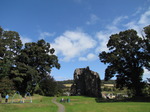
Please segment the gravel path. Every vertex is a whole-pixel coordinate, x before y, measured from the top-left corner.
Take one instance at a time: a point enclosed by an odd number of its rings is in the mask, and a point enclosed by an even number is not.
[[[57,102],[56,101],[56,97],[52,99],[52,102],[56,104],[58,107],[58,112],[65,112],[65,107],[61,104]]]

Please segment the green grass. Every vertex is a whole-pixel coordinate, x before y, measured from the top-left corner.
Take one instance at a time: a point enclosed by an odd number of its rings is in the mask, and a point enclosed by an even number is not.
[[[57,108],[58,109],[56,105],[51,102],[52,97],[47,97],[36,95],[35,95],[31,98],[33,98],[33,103],[9,103],[11,102],[10,99],[8,104],[1,104],[0,105],[0,112],[57,112]],[[4,103],[4,99],[3,98],[3,103]]]
[[[72,99],[70,103],[61,103],[64,104],[66,108],[66,112],[150,112],[150,103],[138,102],[110,102],[97,103],[95,100],[95,98],[86,97],[78,96],[72,96],[68,98]],[[63,98],[67,98],[69,97],[65,97]],[[58,99],[58,100],[59,101],[61,98]]]
[[[62,103],[65,107],[66,112],[150,112],[150,102],[113,102],[104,102],[98,103],[94,100],[96,99],[91,97],[75,96],[71,96],[67,97],[58,97],[57,100],[59,102],[61,98],[66,98],[64,99],[70,98],[71,102],[69,103]],[[57,112],[57,106],[51,102],[51,101],[53,97],[47,97],[36,95],[34,95],[33,98],[33,103],[19,103],[0,104],[0,112]],[[4,99],[3,98],[3,103],[4,103]]]

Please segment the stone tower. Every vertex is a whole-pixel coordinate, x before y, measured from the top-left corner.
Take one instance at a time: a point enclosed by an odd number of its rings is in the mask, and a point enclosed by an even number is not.
[[[71,88],[71,94],[74,95],[81,95],[86,96],[97,97],[101,97],[101,91],[100,87],[102,86],[100,86],[101,80],[100,82],[99,74],[97,72],[91,71],[89,67],[85,68],[77,68],[74,72],[74,82]]]

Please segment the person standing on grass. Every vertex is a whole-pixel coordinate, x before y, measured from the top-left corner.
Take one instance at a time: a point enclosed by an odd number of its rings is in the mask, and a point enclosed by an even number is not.
[[[9,96],[8,93],[5,97],[5,101],[7,104]]]

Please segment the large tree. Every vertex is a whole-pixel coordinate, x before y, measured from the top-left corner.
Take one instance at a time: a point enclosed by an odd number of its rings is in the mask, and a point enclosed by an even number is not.
[[[47,77],[48,74],[50,74],[52,68],[55,67],[58,69],[60,68],[60,64],[58,63],[58,59],[56,55],[53,54],[55,50],[52,48],[50,48],[50,44],[44,41],[44,40],[40,40],[36,43],[37,42],[27,43],[25,44],[25,48],[21,50],[21,51],[17,58],[17,65],[14,70],[13,72],[12,79],[14,79],[17,89],[21,91],[23,93],[25,93],[25,91],[29,91],[29,92],[33,93],[34,91],[35,86],[39,84],[38,83],[44,78]],[[19,78],[17,77],[20,73],[20,77]]]
[[[15,66],[16,62],[15,60],[16,56],[20,53],[22,47],[22,43],[20,39],[20,37],[18,33],[14,31],[4,31],[0,26],[0,58],[1,70],[0,72],[1,76],[8,76],[10,74],[11,70],[12,67]]]
[[[144,28],[145,37],[143,34],[142,38],[143,36],[143,46],[144,56],[143,60],[147,63],[145,63],[145,67],[150,71],[150,25]]]
[[[20,37],[18,33],[14,31],[4,31],[0,26],[0,85],[5,85],[6,87],[8,86],[9,88],[7,88],[7,89],[14,88],[15,87],[10,87],[9,86],[9,85],[13,86],[13,81],[10,79],[12,70],[16,65],[16,58],[17,56],[20,52],[22,47],[22,43],[20,39]],[[2,93],[5,94],[6,94],[5,92],[10,90],[3,90]],[[10,84],[8,83],[4,83],[6,82],[10,82]],[[4,88],[6,89],[6,88],[5,87],[1,87]],[[5,81],[6,80],[8,81]]]
[[[108,80],[115,76],[116,76],[117,87],[120,88],[127,87],[132,90],[134,95],[137,96],[138,96],[142,95],[142,91],[143,85],[142,78],[145,66],[148,68],[149,61],[148,58],[144,58],[148,56],[149,51],[145,52],[146,45],[145,40],[147,43],[147,39],[144,39],[138,36],[136,31],[134,30],[129,30],[121,32],[118,34],[111,35],[109,40],[107,46],[109,49],[109,51],[107,52],[103,51],[103,52],[99,54],[100,61],[106,64],[108,64],[108,66],[105,71],[105,80]]]
[[[39,40],[38,42],[26,43],[24,47],[22,49],[22,45],[23,46],[18,33],[14,31],[4,31],[0,26],[0,85],[9,85],[7,86],[11,85],[12,87],[9,88],[10,90],[15,89],[19,91],[23,94],[28,91],[29,92],[33,93],[34,91],[35,86],[44,78],[48,76],[48,74],[50,74],[52,68],[55,67],[59,69],[60,68],[60,64],[58,63],[58,59],[56,55],[54,55],[55,50],[49,46],[51,45],[43,40]],[[0,89],[0,93],[2,91],[4,91],[5,87],[1,87]]]

